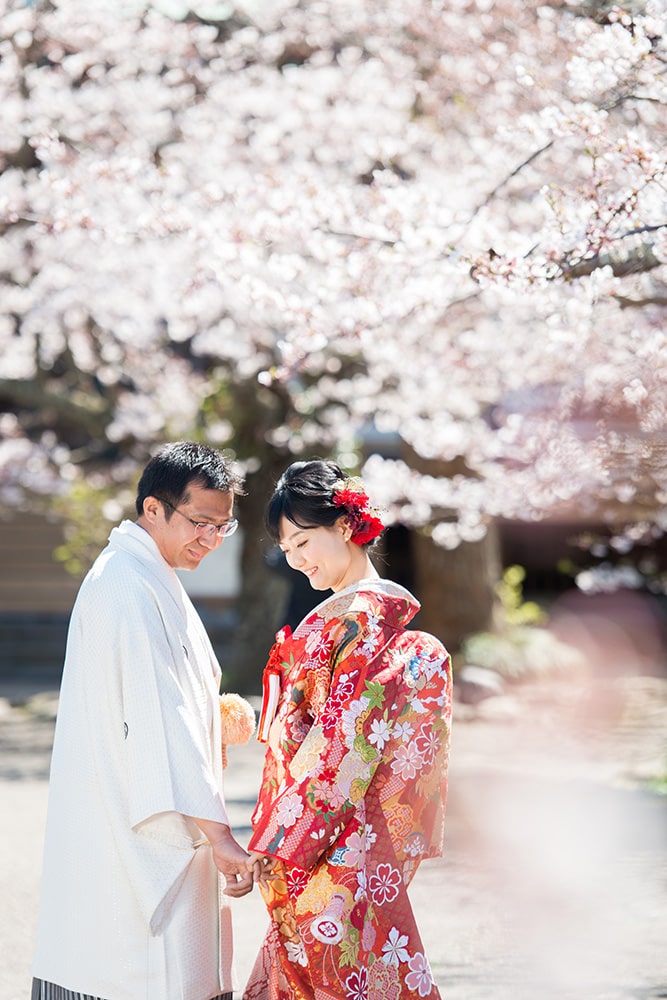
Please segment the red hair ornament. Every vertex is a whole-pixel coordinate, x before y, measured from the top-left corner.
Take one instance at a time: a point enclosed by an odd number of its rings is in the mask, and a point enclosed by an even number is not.
[[[369,497],[364,491],[360,479],[349,479],[342,482],[335,484],[332,495],[332,501],[335,506],[341,508],[347,515],[352,528],[351,541],[361,546],[369,543],[379,536],[384,529],[384,525],[370,505]]]

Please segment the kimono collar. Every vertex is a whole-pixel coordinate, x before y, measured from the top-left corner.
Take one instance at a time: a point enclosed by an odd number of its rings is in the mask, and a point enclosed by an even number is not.
[[[124,520],[110,532],[108,548],[112,550],[123,551],[137,559],[158,576],[162,584],[168,588],[174,598],[181,603],[182,585],[175,572],[164,559],[150,534],[134,522],[128,520]]]
[[[411,621],[420,609],[420,604],[408,590],[395,582],[383,579],[370,579],[360,581],[329,597],[308,614],[307,619],[315,614],[326,620],[362,610],[372,613],[392,627],[403,628]]]

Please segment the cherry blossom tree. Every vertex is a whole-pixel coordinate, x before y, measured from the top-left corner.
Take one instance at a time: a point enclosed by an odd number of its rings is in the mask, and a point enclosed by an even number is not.
[[[366,440],[364,476],[392,519],[423,529],[446,551],[477,551],[497,518],[535,520],[564,513],[609,521],[611,531],[633,539],[665,531],[667,480],[664,443],[667,420],[665,119],[665,10],[658,0],[628,4],[502,0],[356,0],[228,4],[130,0],[5,0],[0,25],[0,227],[0,498],[5,505],[67,499],[85,482],[106,497],[105,513],[113,521],[128,498],[127,485],[156,441],[195,433],[230,450],[248,469],[247,519],[255,525],[271,482],[292,455],[338,451],[346,457]],[[370,428],[396,443],[393,453],[373,448]],[[257,556],[247,555],[246,577],[256,590]]]

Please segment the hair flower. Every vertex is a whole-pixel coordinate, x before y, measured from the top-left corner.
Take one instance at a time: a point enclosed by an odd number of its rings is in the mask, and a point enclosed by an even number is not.
[[[362,482],[357,476],[343,481],[339,480],[334,485],[332,493],[332,501],[335,506],[341,508],[347,514],[352,527],[351,541],[361,546],[368,544],[380,535],[384,529],[384,524],[377,515],[377,511],[371,508],[369,498],[364,490]]]

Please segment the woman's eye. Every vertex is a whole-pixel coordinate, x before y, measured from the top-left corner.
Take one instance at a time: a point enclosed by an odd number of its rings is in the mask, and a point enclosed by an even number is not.
[[[297,544],[297,548],[301,548],[306,544],[307,540],[305,540],[300,543]]]

